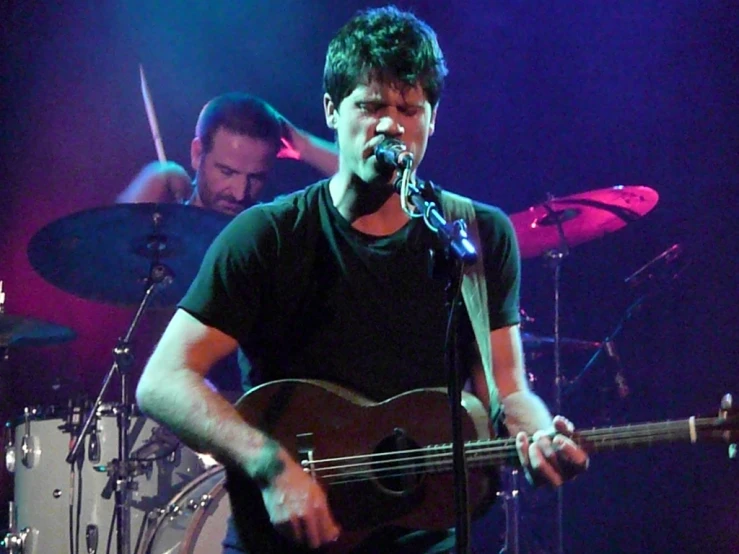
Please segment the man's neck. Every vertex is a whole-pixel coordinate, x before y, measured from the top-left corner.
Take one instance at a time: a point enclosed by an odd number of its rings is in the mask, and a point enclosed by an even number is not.
[[[329,184],[329,190],[333,204],[339,212],[351,225],[355,229],[366,234],[376,236],[385,236],[393,234],[405,225],[409,219],[400,206],[399,197],[388,187],[352,181],[337,174],[331,180]]]

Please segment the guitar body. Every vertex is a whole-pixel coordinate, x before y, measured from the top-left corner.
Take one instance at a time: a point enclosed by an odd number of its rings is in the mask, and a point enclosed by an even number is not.
[[[299,460],[305,461],[308,469],[324,485],[332,511],[343,530],[340,541],[325,551],[344,552],[378,528],[390,525],[411,529],[447,529],[455,524],[453,475],[450,471],[429,472],[418,466],[418,460],[434,452],[433,447],[419,455],[419,448],[451,442],[451,412],[446,391],[442,389],[421,389],[402,394],[380,403],[374,403],[343,388],[322,381],[282,380],[257,387],[240,399],[236,406],[244,420],[274,437]],[[463,429],[465,441],[490,438],[486,410],[477,398],[465,393]],[[484,507],[493,499],[489,470],[468,468],[468,486],[469,504],[472,509]],[[264,523],[267,513],[262,506],[261,513],[254,513],[254,505],[248,507],[251,516]],[[235,511],[240,509],[238,496],[231,485],[231,496]],[[408,450],[415,454],[412,458],[407,457]],[[378,455],[372,458],[356,457]]]

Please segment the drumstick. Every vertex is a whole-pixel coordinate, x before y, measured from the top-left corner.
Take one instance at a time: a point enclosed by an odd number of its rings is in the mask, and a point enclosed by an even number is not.
[[[145,105],[147,115],[157,154],[159,161],[163,163],[167,161],[163,146],[153,102],[144,73],[143,67],[140,63],[140,69],[141,89]]]

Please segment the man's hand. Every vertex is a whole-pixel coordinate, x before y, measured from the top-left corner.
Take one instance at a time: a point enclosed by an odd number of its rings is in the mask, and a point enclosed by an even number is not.
[[[286,159],[301,160],[305,145],[306,139],[302,132],[288,120],[280,115],[282,132],[281,141],[281,146],[277,154],[277,158],[282,159]]]
[[[117,198],[117,202],[122,203],[153,202],[174,202],[181,203],[189,199],[193,191],[192,181],[186,170],[177,163],[169,161],[167,162],[153,162],[144,167],[125,190]]]
[[[576,445],[571,438],[574,431],[574,425],[563,416],[556,416],[553,420],[554,429],[547,431],[537,431],[530,439],[525,432],[519,432],[516,436],[516,446],[521,464],[530,483],[536,485],[547,482],[556,487],[586,470],[589,464],[589,458],[586,452]]]
[[[318,548],[322,545],[337,541],[341,531],[334,519],[329,507],[326,494],[320,485],[307,474],[292,458],[283,454],[284,469],[270,481],[269,485],[261,489],[265,507],[275,528],[281,533],[300,544],[307,544],[312,548]]]

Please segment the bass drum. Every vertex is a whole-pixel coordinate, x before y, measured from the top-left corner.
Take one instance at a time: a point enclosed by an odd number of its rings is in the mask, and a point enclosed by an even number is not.
[[[14,476],[14,500],[16,527],[22,538],[21,554],[81,553],[100,554],[116,551],[114,481],[111,462],[118,457],[118,434],[116,409],[110,405],[102,405],[86,437],[77,463],[72,467],[65,459],[83,418],[81,413],[62,408],[26,408],[24,416],[14,423],[6,454],[6,467]],[[130,419],[128,434],[131,451],[132,487],[129,491],[131,542],[134,546],[142,540],[146,522],[175,494],[205,470],[199,455],[184,446],[169,432],[152,420],[136,413]]]
[[[228,518],[231,512],[230,504],[225,485],[225,469],[220,465],[216,465],[191,482],[163,508],[159,510],[157,515],[151,514],[141,546],[135,554],[210,554],[220,551],[220,546],[226,534]]]

